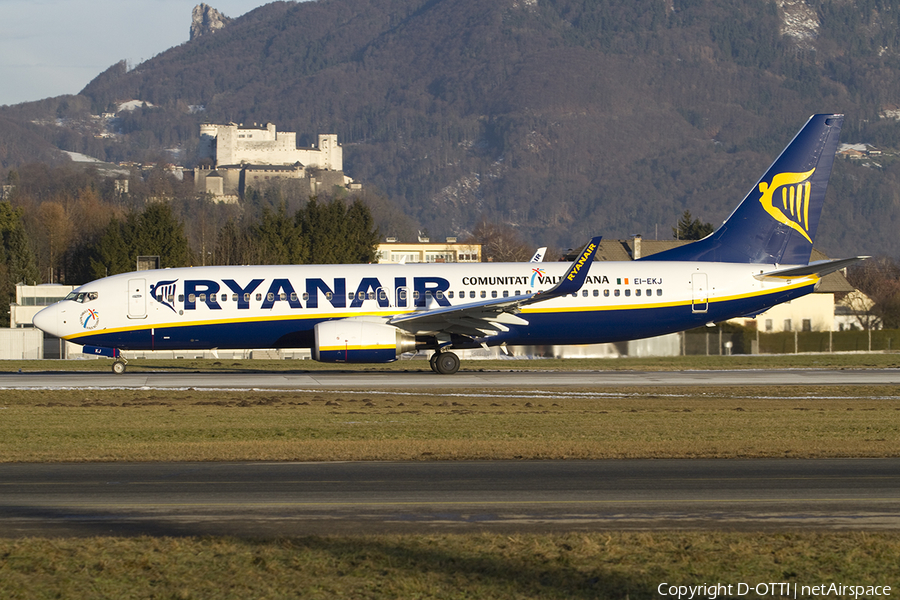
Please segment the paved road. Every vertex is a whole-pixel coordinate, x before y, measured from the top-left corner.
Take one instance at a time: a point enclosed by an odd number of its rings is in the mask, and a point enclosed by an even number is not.
[[[375,532],[600,530],[604,529],[717,528],[768,530],[789,528],[852,529],[900,529],[900,459],[868,459],[864,460],[650,460],[395,463],[164,463],[0,464],[0,536],[47,535],[244,535],[265,537],[306,534]]]
[[[36,373],[0,373],[0,389],[71,388],[192,388],[227,389],[320,389],[449,388],[516,387],[532,389],[553,386],[570,386],[595,388],[658,385],[859,385],[900,384],[900,369],[819,370],[811,369],[794,369],[778,370],[759,370],[649,372],[629,371],[532,372],[528,371],[460,372],[449,377],[426,372],[373,371],[369,372],[313,371],[254,373],[238,372],[192,373],[166,371],[117,375],[105,372],[87,373],[40,372]]]

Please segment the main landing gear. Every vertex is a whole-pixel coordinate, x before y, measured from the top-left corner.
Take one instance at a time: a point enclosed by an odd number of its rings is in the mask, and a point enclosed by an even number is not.
[[[126,370],[127,361],[123,357],[119,356],[115,361],[112,366],[112,371],[116,374],[123,374]]]
[[[430,359],[430,366],[432,370],[437,373],[447,375],[456,373],[460,366],[460,361],[457,355],[451,352],[442,352],[436,351]]]

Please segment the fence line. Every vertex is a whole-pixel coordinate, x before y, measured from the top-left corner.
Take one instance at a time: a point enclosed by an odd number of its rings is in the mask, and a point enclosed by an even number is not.
[[[791,332],[768,333],[724,327],[716,327],[705,330],[693,330],[683,333],[682,354],[689,355],[767,354],[855,352],[892,352],[900,343],[900,330],[859,330],[832,332],[799,331]]]

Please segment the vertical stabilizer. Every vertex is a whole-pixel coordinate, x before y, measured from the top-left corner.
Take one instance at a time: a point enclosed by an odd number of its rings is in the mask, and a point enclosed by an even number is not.
[[[808,264],[824,201],[826,191],[838,144],[843,115],[837,114],[813,115],[735,210],[717,230],[702,240],[648,257],[644,260],[670,260],[781,264]]]

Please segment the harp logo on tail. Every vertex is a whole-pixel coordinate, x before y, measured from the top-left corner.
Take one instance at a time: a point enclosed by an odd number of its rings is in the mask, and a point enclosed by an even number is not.
[[[809,179],[816,169],[803,173],[781,173],[773,177],[771,183],[762,182],[758,185],[761,193],[760,202],[765,211],[777,221],[794,229],[800,233],[812,244],[812,241],[808,234],[809,228],[809,210],[811,186]]]

